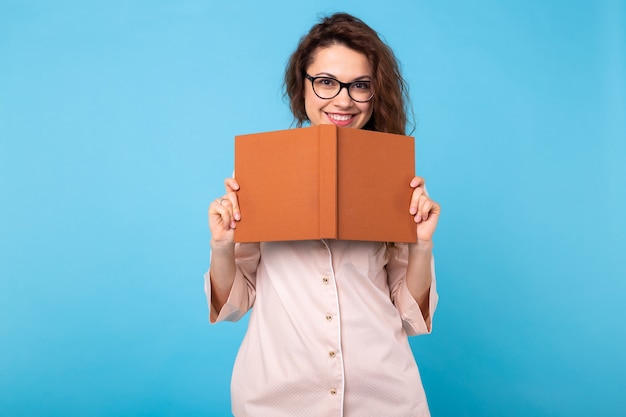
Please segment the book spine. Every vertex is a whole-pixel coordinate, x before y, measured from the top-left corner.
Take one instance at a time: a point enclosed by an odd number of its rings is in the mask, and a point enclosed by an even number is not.
[[[320,125],[316,127],[319,132],[319,212],[320,238],[327,238],[336,239],[338,235],[337,222],[337,148],[337,127],[333,125]]]

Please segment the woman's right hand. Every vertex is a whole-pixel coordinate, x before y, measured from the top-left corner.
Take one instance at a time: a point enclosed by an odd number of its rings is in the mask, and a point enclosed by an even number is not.
[[[238,203],[237,192],[239,189],[239,185],[234,178],[228,178],[224,181],[226,192],[223,196],[215,200],[210,204],[208,212],[208,220],[212,238],[215,243],[222,242],[234,242],[234,230],[236,227],[236,223],[240,220],[241,216]]]

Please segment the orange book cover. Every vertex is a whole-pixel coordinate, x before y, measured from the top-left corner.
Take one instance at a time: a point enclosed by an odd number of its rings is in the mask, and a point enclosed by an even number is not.
[[[235,231],[235,242],[284,241],[288,240],[333,239],[396,242],[416,242],[416,226],[408,211],[412,191],[409,184],[414,175],[414,137],[326,125],[310,127],[235,136],[235,176],[240,186],[238,194],[242,217]]]

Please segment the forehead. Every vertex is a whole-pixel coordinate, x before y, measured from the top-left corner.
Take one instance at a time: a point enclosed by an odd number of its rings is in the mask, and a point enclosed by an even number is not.
[[[365,76],[371,76],[372,71],[370,63],[366,55],[340,44],[336,44],[326,47],[319,48],[313,53],[311,63],[306,70],[310,75],[325,74],[329,74],[342,79],[350,79]]]

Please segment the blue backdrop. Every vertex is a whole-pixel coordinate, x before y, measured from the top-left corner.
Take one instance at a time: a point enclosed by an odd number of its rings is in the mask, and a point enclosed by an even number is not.
[[[434,416],[626,416],[625,250],[626,246],[626,4],[622,1],[385,1],[200,1],[25,1],[1,0],[0,15],[0,416],[228,416],[230,372],[246,323],[208,325],[202,275],[208,266],[210,237],[205,218],[209,201],[222,193],[222,181],[232,170],[234,135],[287,128],[292,123],[281,90],[281,75],[288,55],[320,14],[343,10],[356,14],[378,30],[395,50],[408,81],[415,111],[417,173],[427,178],[431,194],[441,203],[444,211],[436,239],[440,301],[432,335],[411,339]]]

